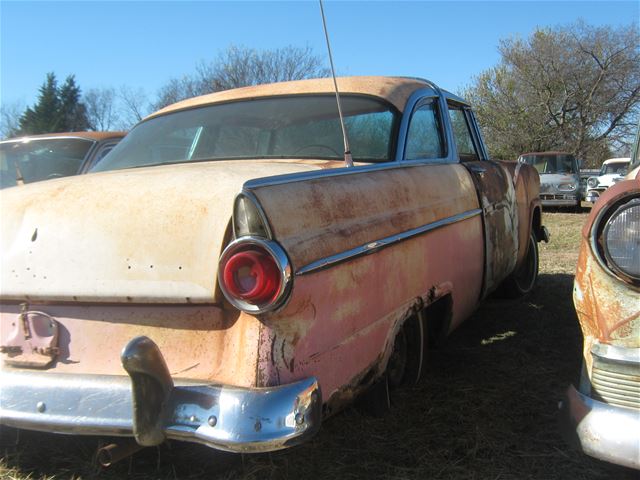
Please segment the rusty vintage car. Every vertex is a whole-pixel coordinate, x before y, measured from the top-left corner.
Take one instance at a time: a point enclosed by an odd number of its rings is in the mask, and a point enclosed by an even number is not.
[[[339,78],[342,109],[354,164],[345,167],[343,138],[331,79],[290,82],[225,91],[176,103],[146,118],[88,175],[2,191],[2,265],[0,425],[61,433],[133,436],[139,445],[155,445],[168,438],[202,443],[217,449],[242,452],[275,450],[307,440],[325,418],[364,392],[379,392],[371,397],[388,403],[388,388],[420,379],[426,343],[440,341],[474,311],[480,301],[499,287],[512,296],[531,291],[538,275],[538,242],[548,235],[541,222],[538,173],[529,165],[490,161],[470,107],[464,100],[422,79],[383,77]]]
[[[23,136],[6,140],[0,142],[0,188],[5,188],[22,184],[86,173],[95,164],[111,151],[114,147],[126,134],[125,132],[68,132],[59,133]]]
[[[582,231],[582,239],[574,285],[573,299],[584,337],[583,364],[579,389],[571,386],[560,404],[565,433],[589,455],[611,462],[640,470],[640,175],[640,130],[626,179],[605,190],[593,208]]]

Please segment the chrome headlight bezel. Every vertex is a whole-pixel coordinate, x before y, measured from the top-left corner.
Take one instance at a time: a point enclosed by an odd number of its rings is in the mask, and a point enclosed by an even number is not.
[[[640,210],[640,196],[636,190],[620,198],[601,210],[594,221],[591,233],[591,247],[593,252],[602,268],[615,277],[635,286],[640,286],[640,271],[629,271],[623,267],[615,260],[611,243],[614,239],[608,239],[611,232],[612,224],[624,214],[628,214],[629,209],[636,209]]]
[[[599,181],[597,177],[589,177],[587,181],[587,186],[590,188],[595,188],[599,185]]]

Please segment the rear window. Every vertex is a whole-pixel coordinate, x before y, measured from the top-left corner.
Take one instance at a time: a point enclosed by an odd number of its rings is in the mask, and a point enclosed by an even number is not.
[[[144,122],[135,127],[93,171],[100,171],[172,163],[234,159],[277,159],[286,158],[342,160],[344,151],[342,134],[334,95],[300,95],[285,97],[275,97],[213,105],[170,113]],[[393,158],[395,131],[397,127],[397,112],[389,105],[371,97],[343,95],[341,99],[346,128],[354,161],[373,162],[385,162]]]

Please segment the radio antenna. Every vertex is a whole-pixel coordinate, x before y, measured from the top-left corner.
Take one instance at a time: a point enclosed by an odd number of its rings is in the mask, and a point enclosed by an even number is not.
[[[334,65],[326,23],[322,0],[319,0],[324,32],[326,40],[332,75],[335,90],[338,112],[343,136],[344,148],[344,160],[347,167],[353,167],[353,162],[342,112],[341,103],[336,77]]]

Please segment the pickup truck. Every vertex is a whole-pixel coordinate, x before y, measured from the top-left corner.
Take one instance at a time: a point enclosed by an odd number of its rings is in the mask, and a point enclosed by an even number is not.
[[[469,103],[423,79],[392,77],[354,77],[337,79],[352,162],[346,157],[333,82],[329,79],[288,82],[220,92],[176,103],[144,119],[88,175],[5,189],[1,193],[0,425],[62,433],[133,437],[140,446],[156,445],[168,438],[201,443],[220,450],[247,452],[277,450],[306,440],[318,430],[322,421],[362,394],[388,408],[389,390],[419,381],[428,345],[439,342],[471,315],[481,300],[498,289],[510,296],[526,295],[534,286],[538,271],[538,242],[549,238],[542,224],[538,172],[528,164],[491,161]]]

